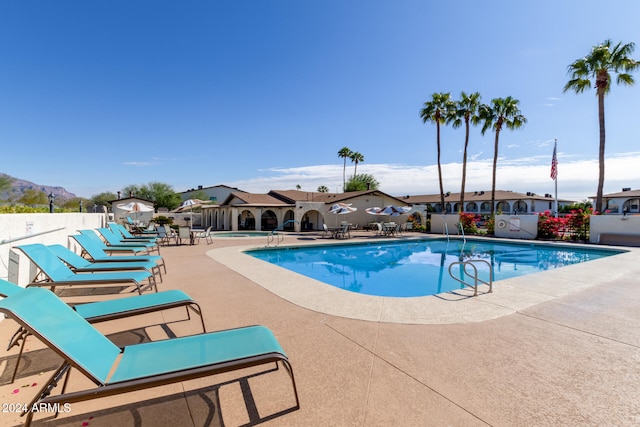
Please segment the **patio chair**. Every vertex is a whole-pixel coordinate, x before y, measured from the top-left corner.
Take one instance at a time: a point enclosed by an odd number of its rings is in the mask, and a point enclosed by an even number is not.
[[[82,252],[81,256],[88,255],[93,261],[110,262],[130,262],[151,261],[155,262],[163,269],[166,275],[166,266],[163,258],[158,255],[146,255],[134,256],[111,255],[108,253],[119,252],[108,248],[100,238],[91,230],[86,230],[89,232],[76,235],[69,236],[74,239],[82,248]]]
[[[263,326],[251,326],[190,336],[118,347],[62,301],[50,292],[43,289],[30,288],[1,300],[0,311],[5,313],[60,356],[64,361],[25,408],[25,426],[29,426],[37,409],[43,405],[51,407],[160,386],[261,365],[274,363],[279,368],[278,361],[283,365],[291,379],[297,410],[300,406],[292,368],[284,351],[271,331]],[[66,393],[66,388],[70,372],[74,368],[96,385],[88,388]],[[59,394],[51,395],[52,390],[61,382],[62,386]]]
[[[199,243],[199,239],[205,239],[208,245],[213,243],[213,239],[211,235],[212,226],[210,226],[204,231],[202,231],[195,234],[196,243]]]
[[[45,246],[41,244],[30,244],[13,247],[24,253],[40,271],[36,276],[36,279],[27,286],[49,286],[53,292],[57,286],[82,286],[111,285],[117,284],[129,287],[134,286],[140,295],[144,289],[150,288],[157,292],[157,288],[154,275],[147,271],[114,272],[94,273],[75,273],[68,268],[62,260],[61,260]],[[144,287],[140,284],[147,279],[149,285]]]
[[[187,240],[191,246],[194,242],[194,236],[191,231],[189,227],[184,226],[180,226],[178,229],[178,234],[177,238],[178,244],[182,245],[184,240]]]
[[[176,308],[185,307],[187,315],[187,321],[191,319],[190,310],[199,315],[203,333],[206,329],[200,306],[185,293],[179,290],[171,290],[113,300],[103,301],[76,305],[72,307],[78,314],[90,323],[95,323],[123,318]],[[20,346],[19,352],[11,381],[13,383],[17,374],[19,364],[29,332],[21,326],[14,334],[10,340],[7,349],[8,350],[15,346]],[[26,289],[10,282],[0,279],[0,297],[8,297],[16,294]]]
[[[343,223],[345,224],[341,224],[341,226],[339,230],[338,230],[336,234],[336,238],[350,238],[349,225],[348,223]]]
[[[167,234],[170,238],[175,238],[176,234],[175,230],[170,226],[170,225],[166,224],[163,226]]]
[[[98,233],[104,238],[108,246],[113,247],[140,247],[145,249],[149,253],[153,251],[159,252],[159,247],[156,243],[142,242],[139,241],[135,242],[127,242],[117,236],[110,228],[106,227],[97,228]]]
[[[375,225],[377,229],[376,234],[376,235],[381,236],[384,234],[384,229],[382,223],[378,222],[376,222]]]
[[[76,273],[81,272],[119,271],[140,270],[150,271],[155,276],[162,282],[162,276],[159,265],[155,262],[151,260],[146,260],[142,259],[137,262],[112,262],[90,261],[84,258],[62,245],[57,244],[47,246],[55,255],[63,261]]]
[[[111,222],[107,224],[111,231],[118,237],[123,236],[121,240],[127,243],[131,242],[154,243],[156,240],[157,236],[149,236],[133,235],[124,225]]]

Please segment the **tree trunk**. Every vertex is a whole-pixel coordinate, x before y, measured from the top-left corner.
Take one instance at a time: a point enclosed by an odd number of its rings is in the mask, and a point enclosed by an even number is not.
[[[497,166],[498,154],[498,145],[500,129],[500,125],[496,127],[495,135],[494,150],[494,154],[492,175],[492,179],[491,202],[491,218],[494,218],[495,210],[495,199],[496,177]]]
[[[443,182],[440,157],[441,157],[440,136],[440,122],[438,117],[436,122],[437,126],[437,160],[439,180],[440,192],[440,196],[442,212],[444,215],[446,212],[444,197]]]
[[[467,153],[469,137],[469,120],[465,120],[466,127],[465,142],[464,146],[463,157],[463,165],[461,185],[460,203],[459,208],[459,212],[465,212],[464,203],[465,191],[466,175],[467,157]]]
[[[343,172],[343,193],[345,192],[346,180],[346,157],[344,157]]]
[[[599,135],[599,171],[595,210],[600,213],[602,213],[603,205],[602,207],[603,190],[605,174],[605,123],[604,100],[604,88],[599,87],[598,90]]]

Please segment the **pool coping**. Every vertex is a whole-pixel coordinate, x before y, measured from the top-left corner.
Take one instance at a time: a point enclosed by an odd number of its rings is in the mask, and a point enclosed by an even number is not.
[[[334,287],[243,253],[251,249],[265,248],[264,244],[260,245],[252,244],[219,248],[206,251],[207,255],[274,294],[301,307],[329,315],[367,321],[406,324],[456,324],[485,321],[501,317],[555,299],[572,294],[602,283],[604,270],[608,281],[623,275],[625,266],[633,266],[637,261],[640,249],[634,248],[584,244],[584,248],[600,250],[606,249],[623,250],[623,253],[578,264],[494,282],[492,293],[485,293],[483,288],[475,298],[470,289],[423,297],[385,297],[359,294]],[[363,243],[360,240],[327,242],[326,238],[285,244],[280,247],[294,247],[311,245]],[[576,247],[571,243],[507,239],[507,242]],[[383,238],[377,240],[367,238],[367,242],[399,240],[409,240],[405,238],[395,239]],[[427,235],[408,239],[438,239],[442,237]],[[488,240],[485,238],[472,238],[471,240]],[[506,239],[489,239],[502,241]]]

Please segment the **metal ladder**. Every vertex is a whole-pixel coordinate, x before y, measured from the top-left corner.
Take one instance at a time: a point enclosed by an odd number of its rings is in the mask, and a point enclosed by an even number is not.
[[[285,235],[276,232],[284,230],[284,226],[290,223],[295,223],[300,221],[294,220],[287,220],[281,225],[275,229],[270,232],[267,236],[267,247],[270,247],[272,243],[277,247],[284,239]]]
[[[484,284],[489,286],[488,294],[492,292],[493,269],[490,263],[486,260],[474,259],[476,260],[458,261],[454,262],[449,265],[449,274],[453,279],[466,286],[474,289],[474,296],[478,295],[478,284]],[[489,268],[489,281],[487,282],[478,277],[478,269],[475,264],[477,263],[485,263]],[[462,274],[469,276],[473,281],[472,283],[468,283],[461,277],[455,276],[452,270],[455,266],[462,266]],[[468,272],[467,268],[471,268],[472,272]]]
[[[463,225],[459,222],[456,223],[456,227],[459,231],[459,234],[461,234],[463,238],[463,240],[466,244],[466,238],[464,232]],[[450,238],[447,221],[445,219],[444,224],[444,232],[448,242]]]
[[[267,247],[270,247],[272,243],[274,246],[278,246],[284,239],[284,234],[278,233],[274,230],[268,235],[267,236]]]

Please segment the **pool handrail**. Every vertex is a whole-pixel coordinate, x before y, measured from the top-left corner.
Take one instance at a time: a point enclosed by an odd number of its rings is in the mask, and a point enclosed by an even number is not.
[[[465,261],[460,261],[452,262],[449,266],[449,274],[451,278],[466,286],[474,289],[474,296],[478,296],[478,283],[484,284],[489,286],[489,289],[487,293],[492,293],[493,270],[491,265],[488,261],[480,259],[473,259]],[[474,263],[479,262],[486,264],[489,268],[489,282],[484,281],[478,277],[478,270]],[[457,277],[452,273],[452,268],[457,265],[462,265],[463,269],[463,273],[468,275],[473,278],[473,284],[468,283],[461,278]],[[473,268],[473,274],[470,274],[467,270],[468,265]]]

